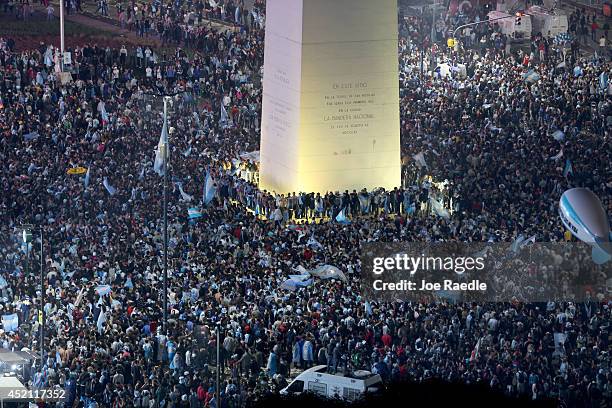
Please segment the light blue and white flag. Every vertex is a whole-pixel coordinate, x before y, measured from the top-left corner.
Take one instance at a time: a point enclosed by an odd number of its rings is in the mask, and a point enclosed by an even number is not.
[[[110,185],[106,177],[103,180],[103,184],[106,189],[111,196],[117,193],[117,189]]]
[[[193,198],[194,197],[184,192],[181,181],[177,183],[177,185],[180,193],[183,200],[188,202],[192,201]]]
[[[517,253],[522,249],[528,245],[536,242],[536,235],[534,235],[526,239],[523,234],[520,234],[515,240],[512,245],[511,248],[512,252]]]
[[[102,104],[101,111],[101,115],[102,119],[105,124],[109,122],[109,117],[104,104]]]
[[[419,152],[418,154],[413,155],[413,160],[414,158],[415,162],[419,168],[424,167],[428,167],[426,162],[425,159],[424,154],[423,152]]]
[[[139,176],[139,180],[142,181],[144,179],[145,173],[145,166],[143,166],[141,170],[141,172]]]
[[[564,153],[563,149],[561,149],[558,154],[549,158],[551,160],[557,161],[557,160],[561,159]]]
[[[359,202],[360,204],[361,212],[367,214],[369,211],[369,206],[370,198],[368,194],[366,193],[361,193],[359,194],[358,195]]]
[[[164,116],[164,121],[160,137],[156,151],[156,154],[154,164],[154,170],[159,176],[163,176],[165,171],[164,162],[166,162],[166,165],[169,158],[169,150],[168,135],[167,120]]]
[[[105,311],[101,310],[96,323],[96,326],[98,330],[98,333],[101,334],[104,332],[104,327],[107,320]]]
[[[32,243],[27,243],[27,247],[25,242],[21,244],[21,251],[22,249],[23,253],[27,253],[28,251],[32,251],[33,248]]]
[[[350,220],[348,219],[347,218],[345,214],[345,209],[343,209],[337,214],[336,219],[336,220],[338,223],[345,224],[350,224]]]
[[[208,205],[213,199],[216,193],[217,189],[216,183],[215,182],[210,173],[211,172],[207,172],[206,177],[203,196],[203,201],[205,205]]]
[[[583,75],[583,70],[580,66],[576,66],[573,71],[575,77],[578,77]]]
[[[573,167],[569,158],[567,158],[565,164],[563,172],[563,177],[567,177],[569,174],[573,175]]]
[[[369,301],[366,301],[365,304],[365,311],[367,316],[372,316],[373,314],[373,312],[371,304]]]
[[[432,208],[437,215],[443,218],[450,218],[450,214],[448,210],[437,200],[431,198],[430,201]]]
[[[536,71],[532,69],[533,70],[529,70],[527,73],[523,74],[523,79],[528,82],[534,82],[538,81],[541,77]]]
[[[605,72],[605,71],[601,73],[599,77],[599,85],[600,89],[605,91],[608,87],[609,80],[609,76],[607,72]]]
[[[409,215],[413,215],[416,211],[416,204],[413,202],[408,205],[404,205],[404,209],[406,214]]]
[[[280,286],[280,288],[285,290],[294,291],[298,289],[298,288],[310,286],[313,282],[313,278],[308,278],[308,275],[306,275],[306,279],[303,279],[304,275],[290,275],[289,279],[285,280]]]
[[[323,245],[318,241],[315,238],[313,234],[308,240],[307,243],[307,245],[316,249],[324,249]]]
[[[203,215],[201,211],[199,209],[195,208],[189,208],[188,211],[188,218],[191,220],[201,218]]]
[[[12,313],[14,314],[3,315],[1,319],[4,331],[8,333],[9,332],[16,332],[19,326],[18,316],[16,313]]]
[[[192,146],[190,145],[187,150],[186,150],[181,154],[185,157],[187,157],[191,154],[192,150]]]
[[[519,251],[521,243],[526,240],[523,234],[520,234],[513,242],[512,246],[511,247],[512,252],[516,252],[515,253]]]
[[[229,122],[230,122],[228,113],[223,103],[221,103],[221,106],[220,123],[224,129],[230,126]]]
[[[89,185],[90,181],[90,168],[89,166],[85,176],[84,181],[84,186],[86,189]]]
[[[107,295],[111,293],[112,289],[110,285],[98,285],[95,290],[96,292],[99,296],[103,296]]]
[[[28,168],[27,171],[28,175],[31,175],[32,172],[37,169],[37,168],[34,163],[31,163]]]
[[[34,131],[24,135],[24,139],[27,141],[34,140],[38,138],[40,136],[39,133]]]
[[[556,140],[560,142],[564,140],[565,139],[565,135],[563,131],[559,130],[556,130],[556,131],[552,133],[552,137]]]

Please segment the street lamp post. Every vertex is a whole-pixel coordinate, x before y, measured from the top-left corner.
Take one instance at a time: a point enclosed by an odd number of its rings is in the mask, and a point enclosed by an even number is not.
[[[220,361],[220,337],[221,323],[217,321],[216,330],[216,384],[217,402],[216,407],[220,407],[221,400],[220,379],[221,364]]]
[[[163,304],[163,326],[166,337],[168,334],[168,286],[167,282],[168,276],[168,257],[167,259],[168,247],[167,202],[167,190],[168,150],[169,146],[165,144],[163,154],[164,181],[163,182],[163,202],[164,224],[164,259],[163,282],[163,289],[164,293]],[[167,124],[167,104],[170,97],[165,95],[163,99],[164,109],[163,114],[164,124]]]
[[[40,230],[40,284],[41,288],[40,301],[40,309],[37,316],[40,329],[40,349],[41,367],[43,366],[44,352],[44,305],[45,299],[44,276],[44,260],[43,243],[44,241],[43,228],[41,225]],[[22,235],[22,241],[26,247],[26,261],[25,276],[27,277],[29,273],[29,247],[32,240],[32,226],[28,224],[23,226]]]
[[[41,368],[44,356],[44,323],[45,319],[44,304],[45,300],[44,275],[44,262],[43,243],[44,241],[43,228],[41,224],[40,231],[40,270],[41,292],[41,311],[39,314],[40,336],[40,348]]]
[[[162,276],[164,296],[163,305],[164,310],[163,315],[163,323],[162,327],[165,335],[168,336],[168,186],[168,157],[170,153],[170,147],[168,141],[168,104],[173,96],[183,93],[185,91],[172,92],[174,93],[163,92],[163,88],[158,88],[159,93],[145,93],[145,95],[156,96],[162,96],[164,103],[164,127],[166,134],[158,146],[162,155],[162,165],[164,172],[164,188],[163,208],[164,216],[164,272]]]
[[[65,51],[64,28],[64,1],[66,0],[60,0],[59,3],[60,25],[60,52],[61,50],[60,59],[60,64],[61,70],[63,73],[64,69],[64,55]]]
[[[161,150],[162,157],[163,177],[163,216],[164,228],[163,245],[164,251],[163,274],[163,331],[166,336],[168,335],[168,249],[168,227],[167,204],[167,181],[169,149],[167,123],[167,111],[168,103],[173,97],[185,91],[181,91],[172,93],[162,92],[162,89],[159,89],[159,93],[145,93],[147,95],[163,97],[163,114],[164,126],[166,134],[164,138],[157,147]]]

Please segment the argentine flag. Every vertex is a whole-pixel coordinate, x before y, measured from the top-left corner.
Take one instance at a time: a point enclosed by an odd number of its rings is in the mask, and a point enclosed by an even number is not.
[[[222,102],[221,104],[220,123],[223,129],[231,127],[230,119],[226,109]]]
[[[84,185],[86,189],[89,185],[90,181],[90,167],[88,167],[88,169],[84,179]]]
[[[101,109],[101,115],[103,122],[103,124],[107,124],[109,121],[109,117],[107,112],[105,108],[105,104],[102,104]]]
[[[369,204],[370,198],[368,194],[366,193],[361,193],[358,195],[358,199],[360,204],[361,212],[364,213],[368,213],[369,211]]]
[[[206,176],[205,187],[204,186],[203,201],[206,206],[207,205],[211,202],[215,195],[217,190],[217,187],[214,180],[211,175],[207,170]]]
[[[448,210],[444,208],[444,207],[439,201],[432,198],[431,197],[430,202],[432,208],[436,214],[440,217],[448,219],[450,218],[450,214]]]
[[[1,319],[4,331],[7,332],[13,332],[17,331],[19,326],[19,322],[18,315],[14,313],[13,314],[3,315]]]
[[[110,285],[98,285],[95,290],[96,292],[99,296],[103,296],[107,295],[111,293],[112,289]]]
[[[154,171],[158,173],[159,176],[163,176],[165,172],[164,158],[167,166],[169,158],[169,151],[168,136],[167,123],[166,112],[164,112],[164,121],[156,153],[154,165]]]
[[[181,181],[175,184],[177,185],[181,196],[184,201],[189,202],[194,198],[190,195],[184,192]]]
[[[106,177],[103,180],[103,184],[106,189],[111,196],[117,193],[117,189],[110,185]]]
[[[339,223],[344,224],[350,224],[350,220],[348,219],[347,218],[345,214],[345,209],[342,209],[338,214],[336,217],[336,221]]]
[[[200,218],[203,216],[201,211],[195,208],[189,208],[188,211],[188,218],[191,220]]]

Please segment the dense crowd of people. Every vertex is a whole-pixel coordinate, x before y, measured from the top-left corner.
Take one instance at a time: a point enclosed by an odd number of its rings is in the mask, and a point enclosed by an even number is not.
[[[510,242],[522,233],[547,243],[565,239],[556,209],[565,188],[586,186],[599,196],[609,214],[612,207],[612,169],[609,164],[612,121],[610,61],[551,47],[543,54],[509,50],[505,38],[490,27],[478,31],[454,51],[428,44],[429,21],[418,16],[401,20],[399,47],[403,183],[392,191],[300,192],[285,196],[256,189],[256,165],[240,162],[241,155],[259,150],[264,30],[259,26],[235,30],[205,29],[197,42],[176,41],[191,50],[169,53],[146,47],[110,49],[91,44],[72,49],[71,81],[63,80],[54,48],[42,43],[39,49],[15,53],[8,38],[0,41],[0,151],[2,195],[0,199],[0,279],[2,315],[17,313],[19,329],[0,332],[3,348],[40,350],[38,313],[42,294],[37,269],[40,262],[39,235],[43,233],[45,359],[27,380],[35,387],[63,387],[67,392],[66,406],[237,407],[285,384],[292,371],[321,363],[339,372],[364,368],[380,374],[386,381],[438,379],[485,384],[508,395],[557,400],[567,406],[595,407],[612,397],[611,310],[610,293],[599,289],[588,303],[557,302],[541,303],[364,302],[359,293],[361,243],[377,241],[477,241]],[[168,328],[162,329],[163,226],[161,177],[152,169],[162,124],[160,92],[174,94],[170,108]],[[320,280],[295,292],[280,289],[281,284],[297,267],[313,268],[321,264],[335,265],[347,275],[346,281]],[[215,377],[217,329],[221,334],[222,383],[217,391]],[[30,249],[20,242],[23,224],[31,224],[34,238]],[[201,218],[189,219],[189,208],[201,209]],[[348,222],[335,222],[341,212]],[[206,188],[206,173],[214,182]]]

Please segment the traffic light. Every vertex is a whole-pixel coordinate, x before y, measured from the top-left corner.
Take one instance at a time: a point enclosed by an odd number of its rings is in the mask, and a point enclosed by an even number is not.
[[[524,14],[523,12],[517,12],[516,15],[515,22],[515,26],[520,26],[521,24],[521,19]]]

